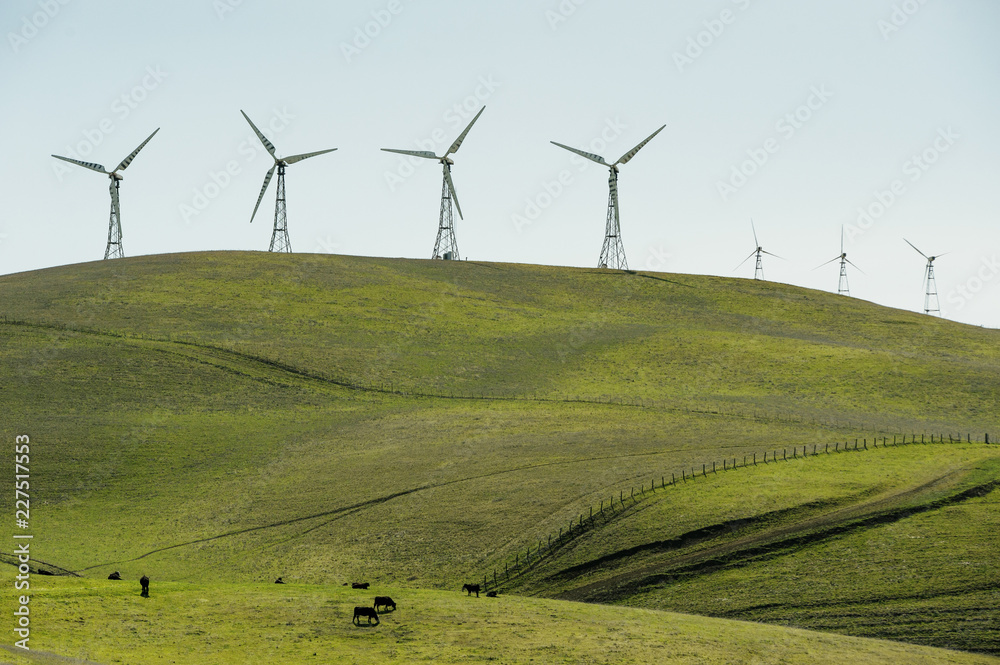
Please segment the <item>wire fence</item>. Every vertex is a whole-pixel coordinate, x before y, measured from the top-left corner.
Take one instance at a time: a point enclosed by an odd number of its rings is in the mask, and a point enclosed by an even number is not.
[[[662,475],[627,491],[621,489],[617,497],[612,495],[595,506],[590,506],[588,512],[580,514],[533,546],[528,546],[503,563],[503,568],[495,567],[491,573],[484,574],[482,585],[483,591],[500,590],[506,584],[519,578],[584,534],[621,516],[657,492],[680,487],[712,474],[723,473],[743,468],[789,461],[819,455],[856,452],[908,445],[956,443],[997,443],[987,432],[980,437],[970,434],[919,434],[889,436],[862,438],[840,443],[806,445],[792,447],[790,456],[788,448],[776,448],[760,453],[750,453],[740,457],[728,457],[721,460],[672,471],[669,476]]]

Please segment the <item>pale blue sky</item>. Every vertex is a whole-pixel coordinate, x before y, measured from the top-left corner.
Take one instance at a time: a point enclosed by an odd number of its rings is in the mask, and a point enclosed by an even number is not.
[[[584,170],[550,139],[617,158],[664,123],[667,128],[620,170],[622,235],[631,268],[726,275],[754,248],[749,221],[753,217],[764,248],[788,260],[765,259],[766,278],[819,289],[837,290],[837,265],[812,269],[839,253],[840,226],[849,225],[848,257],[867,273],[850,272],[852,295],[894,307],[921,311],[923,259],[903,242],[904,236],[928,253],[951,252],[936,263],[941,305],[946,317],[1000,328],[1000,203],[997,199],[1000,146],[1000,4],[990,0],[690,1],[539,0],[499,3],[415,0],[332,2],[237,0],[123,3],[86,0],[9,0],[0,5],[3,165],[6,210],[0,221],[0,273],[100,259],[104,251],[109,203],[106,177],[50,158],[76,150],[82,159],[113,167],[157,127],[163,128],[126,171],[121,191],[125,255],[215,249],[267,249],[275,201],[273,182],[252,225],[248,221],[269,164],[239,112],[244,109],[284,155],[335,147],[339,150],[291,166],[287,176],[289,231],[295,251],[429,258],[436,234],[441,168],[429,161],[408,172],[383,147],[415,149],[441,129],[446,139],[429,149],[444,150],[482,103],[488,108],[457,153],[453,173],[465,219],[457,223],[459,248],[471,260],[596,266],[605,224],[607,173],[595,164]],[[731,174],[754,154],[768,159],[743,181]],[[865,228],[858,225],[858,207],[876,211],[885,210]],[[751,259],[735,275],[753,276]]]

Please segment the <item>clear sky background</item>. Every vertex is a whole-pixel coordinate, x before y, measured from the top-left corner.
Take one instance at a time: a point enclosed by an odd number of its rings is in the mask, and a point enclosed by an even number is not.
[[[754,248],[750,218],[765,249],[787,260],[765,256],[765,278],[836,292],[838,264],[815,267],[839,254],[842,224],[849,258],[865,272],[850,268],[851,295],[893,307],[922,311],[924,259],[903,242],[904,236],[929,255],[949,252],[935,263],[943,315],[970,324],[1000,327],[1000,4],[992,0],[519,0],[193,1],[6,0],[0,4],[0,126],[4,157],[0,165],[5,204],[0,220],[0,273],[102,259],[106,242],[109,202],[107,177],[52,159],[53,152],[114,167],[159,126],[161,130],[125,172],[120,194],[125,256],[217,249],[267,250],[273,221],[274,181],[253,224],[248,223],[270,161],[239,112],[243,108],[284,155],[335,147],[339,150],[287,167],[288,226],[294,251],[429,259],[436,235],[442,172],[436,161],[410,165],[379,147],[444,151],[482,104],[488,107],[455,157],[453,175],[465,219],[456,222],[459,249],[466,259],[595,267],[603,239],[607,200],[607,171],[548,143],[553,139],[615,160],[661,125],[667,127],[620,171],[622,234],[631,269],[753,277],[753,259],[733,270]]]

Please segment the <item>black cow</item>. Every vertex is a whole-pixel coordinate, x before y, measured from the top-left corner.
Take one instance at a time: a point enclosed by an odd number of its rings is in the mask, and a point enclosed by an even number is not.
[[[494,590],[495,591],[490,591],[486,594],[488,598],[496,598],[498,594],[498,592]]]
[[[463,584],[462,590],[467,592],[467,595],[471,595],[474,591],[478,599],[481,588],[479,584]]]
[[[374,617],[376,624],[380,623],[379,617],[375,609],[364,606],[356,606],[354,609],[354,615],[351,623],[356,623],[360,624],[360,617],[367,617],[369,625]]]
[[[145,597],[149,597],[149,584],[150,580],[149,580],[148,576],[144,575],[140,578],[140,582],[142,589],[141,596]]]
[[[115,571],[109,575],[107,579],[110,580],[116,580],[120,581],[122,579],[119,571]]]
[[[366,582],[364,583],[352,583],[351,585],[352,589],[359,589],[366,590],[370,587],[370,583]]]
[[[385,596],[375,596],[374,602],[373,609],[377,610],[380,606],[385,609],[382,611],[387,611],[390,606],[394,612],[396,609],[396,604],[391,597]]]
[[[278,577],[275,581],[274,583],[277,584],[284,584],[283,579],[282,577]]]

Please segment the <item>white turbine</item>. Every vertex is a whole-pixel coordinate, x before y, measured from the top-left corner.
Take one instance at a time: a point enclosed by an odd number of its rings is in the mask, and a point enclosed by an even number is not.
[[[632,149],[626,153],[613,164],[608,164],[602,156],[576,149],[554,141],[549,141],[557,146],[577,154],[597,163],[609,168],[609,197],[605,237],[599,261],[598,267],[627,270],[628,266],[622,241],[620,235],[620,222],[617,180],[619,171],[618,166],[623,165],[633,158],[639,150],[661,131],[666,127],[664,125]]]
[[[484,105],[442,157],[430,151],[417,151],[381,148],[383,151],[439,161],[443,166],[443,178],[438,231],[432,258],[460,260],[454,228],[452,208],[452,200],[460,218],[464,220],[451,174],[451,166],[455,163],[448,156],[456,153],[473,125],[478,119],[485,109]]]
[[[840,261],[840,273],[838,285],[838,294],[843,295],[850,296],[849,286],[846,265],[849,264],[853,266],[863,274],[865,274],[862,270],[847,258],[847,254],[844,248],[844,228],[842,224],[841,251],[839,255],[815,268],[815,270],[835,261]]]
[[[118,171],[124,171],[140,151],[153,137],[159,131],[159,127],[154,132],[120,163],[113,171],[109,172],[100,164],[85,162],[57,155],[51,155],[56,158],[109,176],[111,182],[109,187],[111,202],[108,236],[104,259],[124,257],[122,242],[121,220],[119,194],[118,190],[123,177]]]
[[[767,254],[776,258],[783,258],[763,249],[758,241],[752,219],[751,218],[751,223],[756,249],[733,270],[737,270],[748,260],[756,255],[756,262],[754,278],[756,280],[763,280],[762,257],[763,254]]]
[[[924,273],[925,295],[925,304],[924,308],[925,314],[936,314],[940,317],[940,305],[938,296],[934,271],[934,261],[947,253],[934,256],[929,256],[925,254],[910,242],[904,238],[904,241],[927,260]]]
[[[276,168],[278,172],[274,226],[269,251],[291,252],[291,248],[287,228],[287,218],[285,194],[285,167],[305,159],[337,150],[337,148],[329,149],[279,158],[275,156],[275,147],[260,131],[253,123],[245,112],[241,112],[274,161],[274,165],[267,173],[250,221],[252,223],[270,181]]]

